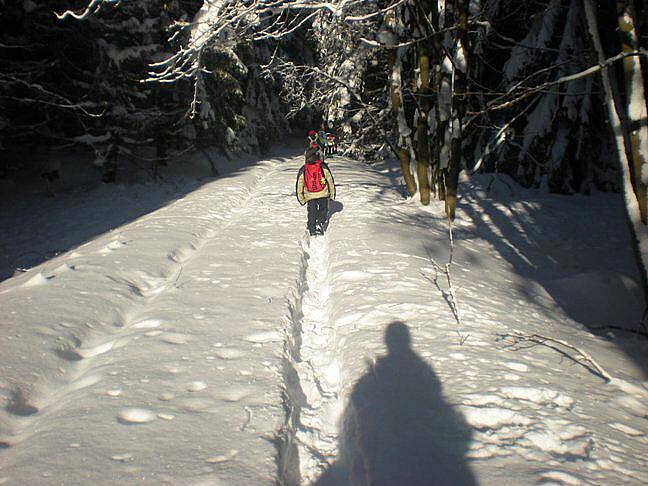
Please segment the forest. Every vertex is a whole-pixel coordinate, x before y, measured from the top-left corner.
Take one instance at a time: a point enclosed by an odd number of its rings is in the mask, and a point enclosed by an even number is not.
[[[322,123],[336,134],[346,153],[368,161],[395,156],[399,160],[408,194],[428,204],[432,196],[446,201],[447,214],[453,218],[460,170],[506,173],[525,186],[566,194],[625,190],[628,207],[646,225],[646,176],[642,170],[648,151],[645,87],[646,12],[642,1],[538,0],[356,1],[208,1],[76,2],[2,2],[0,53],[0,148],[5,154],[0,163],[0,177],[7,179],[22,168],[11,155],[32,147],[53,149],[77,145],[91,151],[106,183],[117,180],[120,166],[133,165],[155,176],[158,166],[172,163],[178,153],[215,148],[228,156],[237,151],[267,152],[272,143]]]
[[[398,154],[411,195],[420,187],[421,198],[427,198],[428,187],[444,192],[443,170],[451,180],[456,167],[506,172],[525,185],[542,187],[555,192],[586,192],[592,188],[619,189],[614,167],[610,167],[614,144],[605,123],[605,94],[597,65],[606,64],[625,133],[632,133],[634,113],[628,107],[645,92],[638,51],[644,48],[643,24],[646,20],[642,2],[518,1],[514,0],[393,2],[152,1],[136,2],[26,2],[2,2],[1,148],[10,152],[28,146],[84,145],[94,151],[102,165],[137,163],[139,153],[153,147],[155,155],[148,162],[166,162],[177,151],[197,146],[215,146],[224,151],[247,149],[263,150],[280,134],[322,120],[336,130],[348,149],[370,159]],[[422,167],[429,167],[431,177],[418,177]],[[2,168],[4,177],[13,168],[5,162]],[[416,167],[416,178],[407,167],[410,162]],[[452,140],[462,140],[454,149]]]
[[[0,484],[351,485],[648,484],[648,308],[648,69],[648,4],[635,0],[0,0]],[[321,134],[335,136],[338,151],[331,151]]]
[[[459,171],[505,173],[523,185],[561,194],[623,191],[634,230],[640,240],[645,227],[648,142],[645,61],[647,11],[643,1],[546,0],[332,1],[233,1],[149,0],[134,2],[84,1],[3,2],[0,20],[0,151],[0,178],[9,179],[23,168],[20,153],[37,148],[51,150],[74,147],[90,151],[107,184],[116,181],[124,167],[134,167],[155,177],[158,167],[173,163],[179,154],[216,148],[228,157],[239,151],[265,152],[277,142],[323,124],[338,136],[345,153],[368,161],[393,157],[399,160],[407,193],[427,205],[432,197],[446,201],[447,216],[454,218]]]

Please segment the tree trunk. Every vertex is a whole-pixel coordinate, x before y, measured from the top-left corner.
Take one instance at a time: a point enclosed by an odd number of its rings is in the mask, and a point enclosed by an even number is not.
[[[413,197],[417,190],[417,185],[413,175],[410,169],[410,157],[405,138],[400,126],[405,117],[401,97],[401,82],[399,53],[393,49],[389,57],[390,79],[390,94],[392,110],[395,122],[395,130],[399,140],[397,152],[401,168],[409,197]]]
[[[432,74],[432,91],[435,95],[434,112],[434,133],[431,146],[432,187],[439,200],[445,200],[445,192],[443,172],[441,168],[441,148],[443,143],[444,137],[439,101],[441,96],[442,74],[441,66],[444,55],[440,35],[436,33],[439,26],[438,1],[434,1],[430,13],[431,21],[434,31],[432,41],[432,64],[431,68]]]
[[[627,111],[628,133],[630,141],[630,153],[632,161],[632,179],[634,191],[637,197],[642,223],[647,224],[647,195],[646,186],[648,182],[648,168],[647,164],[648,150],[648,128],[647,123],[648,117],[643,78],[639,56],[629,56],[623,59]],[[627,1],[617,0],[617,8],[619,32],[623,52],[635,52],[639,49],[637,31],[635,25],[634,13],[630,8]]]
[[[117,165],[117,158],[119,154],[117,136],[113,133],[112,143],[108,149],[107,152],[105,161],[103,165],[102,176],[102,181],[105,183],[116,183]]]
[[[454,0],[454,12],[457,23],[456,38],[454,52],[452,95],[451,139],[449,164],[447,169],[445,209],[449,219],[454,221],[456,209],[458,185],[458,180],[462,162],[462,129],[463,119],[466,109],[466,96],[467,74],[468,67],[467,58],[467,0]]]
[[[610,125],[613,133],[613,137],[616,143],[617,153],[622,179],[623,192],[626,210],[633,236],[633,246],[637,258],[643,285],[644,301],[648,303],[648,280],[645,273],[648,268],[648,228],[642,223],[638,200],[632,185],[630,170],[630,162],[627,155],[623,131],[620,118],[618,112],[623,113],[623,106],[616,106],[607,66],[601,70],[601,74]],[[603,50],[599,34],[596,13],[596,7],[593,0],[583,0],[587,22],[594,46],[597,53],[599,63],[603,63],[605,59],[605,54]]]
[[[428,114],[430,110],[429,91],[430,70],[429,57],[427,50],[427,43],[421,42],[419,46],[419,100],[419,114],[417,124],[417,172],[419,184],[420,199],[422,204],[427,205],[430,203],[430,184],[429,167],[430,165],[428,127]],[[425,15],[425,11],[422,9],[421,15]]]
[[[167,95],[163,90],[161,85],[157,84],[154,88],[154,99],[156,108],[159,112],[154,127],[154,132],[153,136],[155,141],[156,152],[156,156],[153,162],[153,173],[156,180],[159,176],[159,171],[160,167],[168,165],[168,152],[169,146],[167,121],[164,115],[167,103],[165,103]]]
[[[156,180],[159,176],[159,171],[160,167],[168,165],[168,139],[166,129],[167,128],[163,126],[159,126],[157,131],[155,135],[156,147],[156,157],[153,162],[154,166],[153,169],[154,177]]]

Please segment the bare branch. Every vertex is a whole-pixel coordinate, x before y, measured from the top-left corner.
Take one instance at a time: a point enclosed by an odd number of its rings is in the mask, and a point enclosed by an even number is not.
[[[447,218],[448,225],[449,247],[448,261],[442,268],[432,256],[428,254],[430,261],[435,269],[435,278],[431,279],[423,273],[424,277],[433,282],[440,291],[447,302],[453,314],[458,326],[456,330],[460,340],[460,345],[463,345],[469,337],[469,334],[462,334],[463,323],[459,306],[459,302],[456,294],[456,290],[453,284],[451,273],[451,266],[453,262],[454,244],[452,221],[450,218]],[[442,289],[438,282],[438,277],[439,273],[445,274],[448,290],[446,291]]]
[[[622,52],[594,66],[579,72],[561,77],[553,81],[549,81],[533,87],[530,87],[520,95],[510,100],[498,105],[492,105],[478,112],[468,112],[467,115],[472,116],[477,116],[492,111],[496,111],[506,109],[533,95],[550,87],[583,78],[596,73],[609,66],[615,62],[624,58],[632,56],[648,56],[648,51],[642,51],[632,52]],[[517,84],[514,88],[519,88]],[[508,93],[510,94],[513,88]]]
[[[573,351],[577,354],[575,358],[565,353],[569,358],[580,364],[596,375],[602,378],[607,382],[612,382],[613,378],[586,352],[571,344],[566,341],[534,333],[529,334],[518,330],[514,330],[509,333],[502,334],[499,338],[504,339],[510,338],[515,345],[521,342],[528,342],[546,346],[552,349],[557,349],[546,343],[556,344]]]
[[[72,17],[78,20],[84,20],[98,11],[103,3],[117,3],[119,0],[92,0],[83,12],[79,13],[69,10],[66,11],[61,14],[55,13],[58,19],[63,20],[69,17]]]

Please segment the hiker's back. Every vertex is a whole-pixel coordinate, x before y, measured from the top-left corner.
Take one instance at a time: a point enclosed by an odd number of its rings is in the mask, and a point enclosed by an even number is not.
[[[306,163],[304,167],[304,185],[307,192],[314,193],[318,193],[325,189],[327,185],[323,172],[321,160],[317,160],[312,163]]]

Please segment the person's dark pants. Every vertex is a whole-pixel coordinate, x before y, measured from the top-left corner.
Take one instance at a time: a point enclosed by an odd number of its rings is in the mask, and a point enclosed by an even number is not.
[[[315,232],[316,228],[322,229],[326,221],[328,214],[328,197],[323,197],[308,201],[307,205],[308,219],[307,227],[311,234]]]

